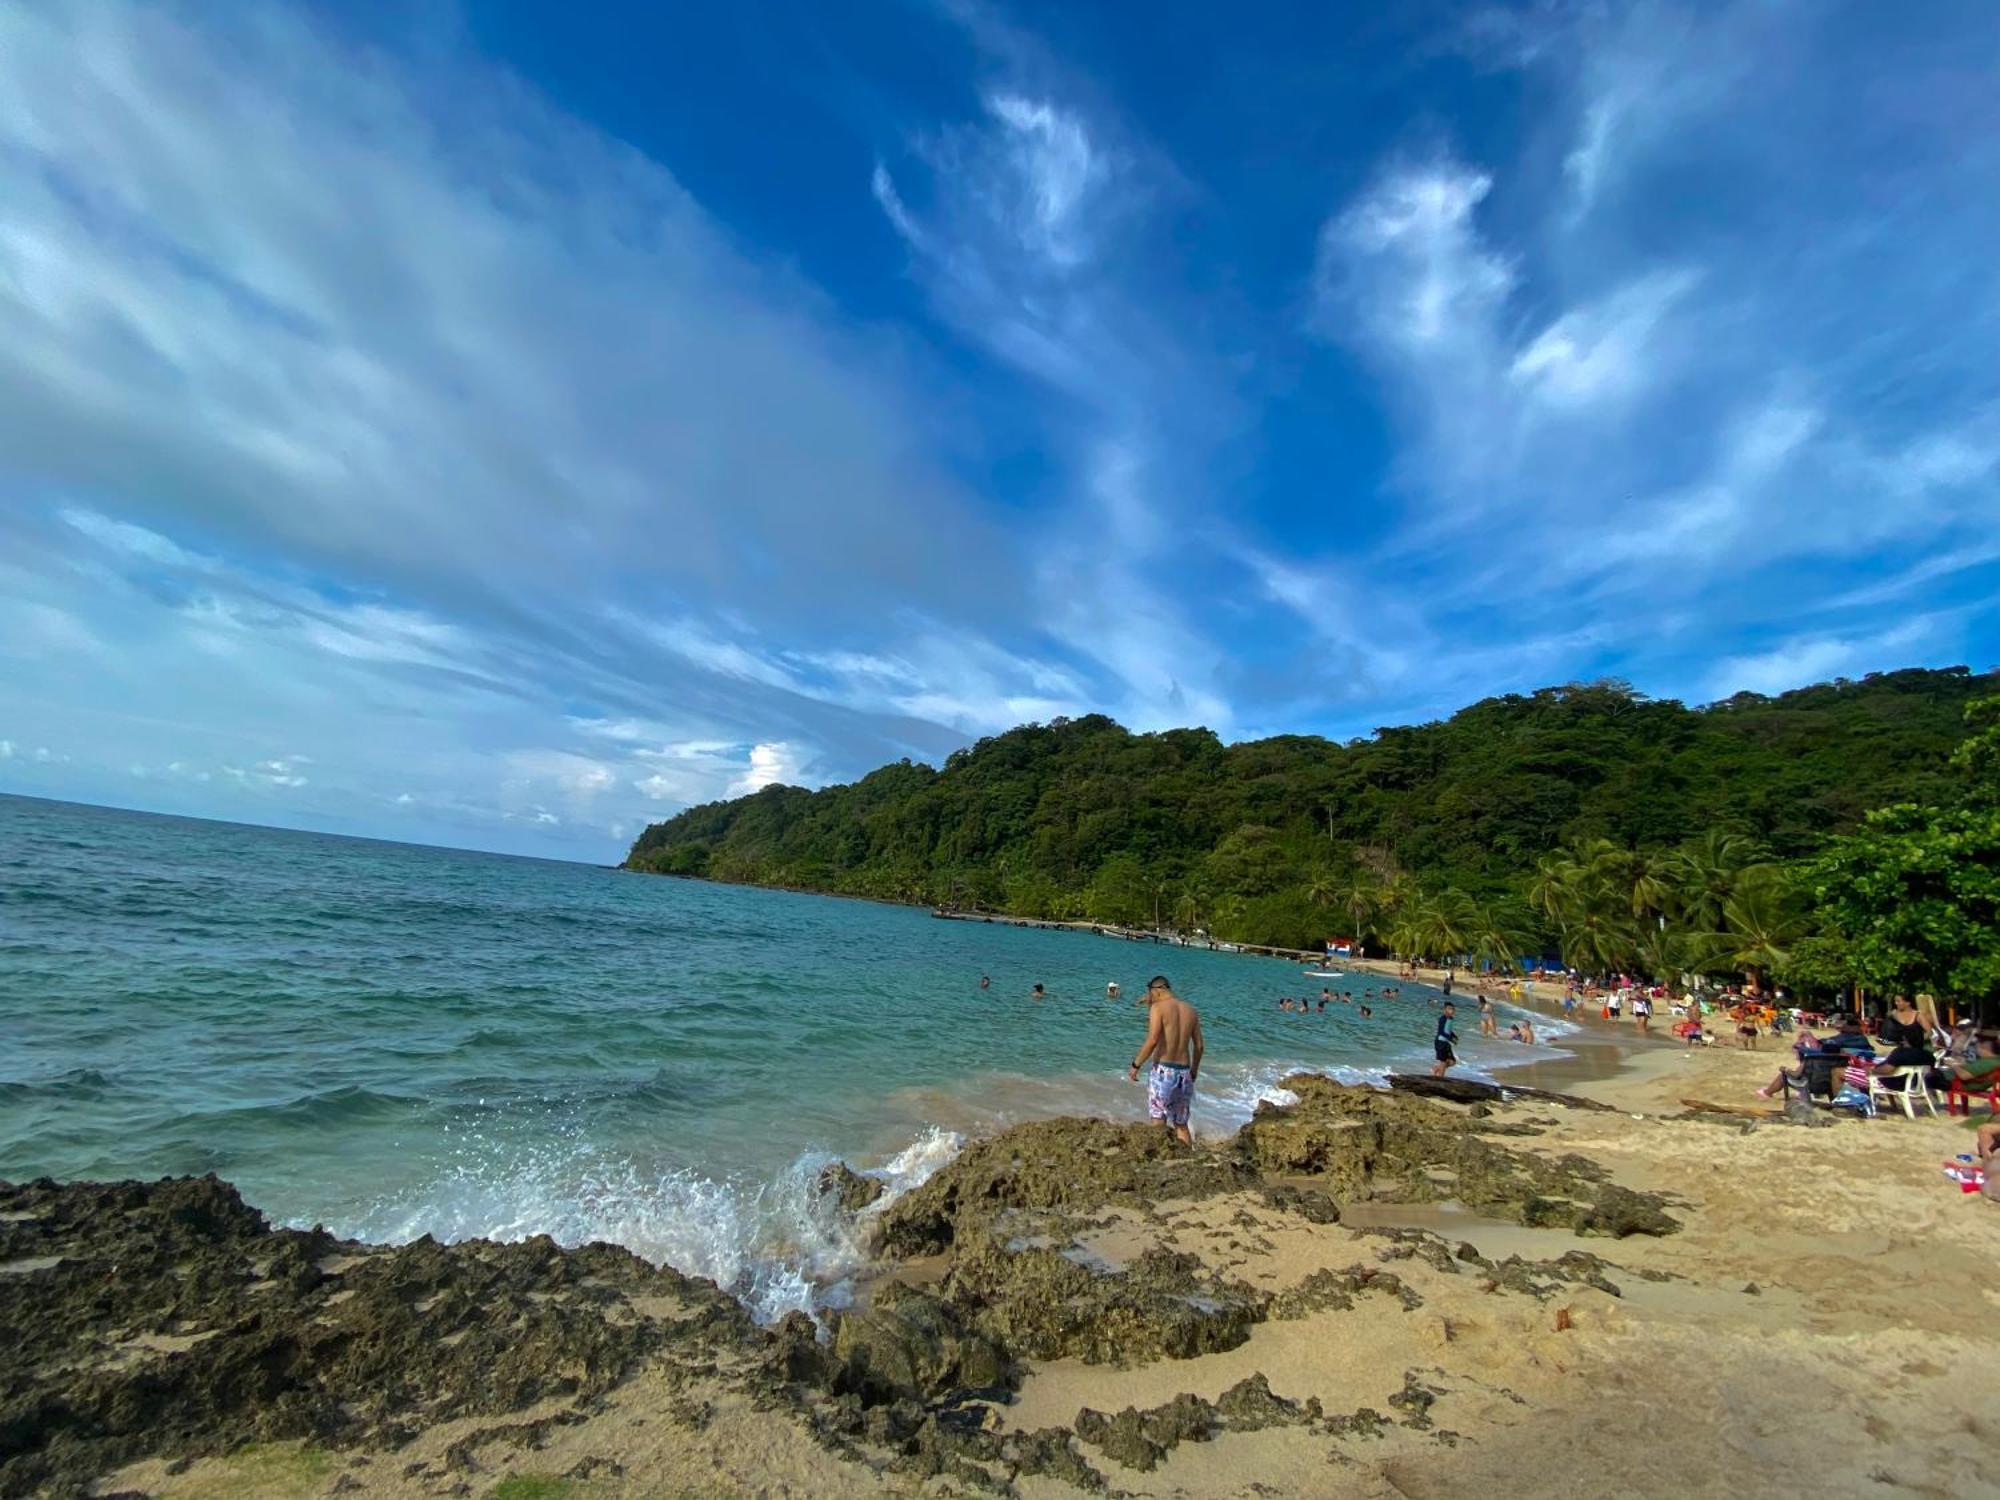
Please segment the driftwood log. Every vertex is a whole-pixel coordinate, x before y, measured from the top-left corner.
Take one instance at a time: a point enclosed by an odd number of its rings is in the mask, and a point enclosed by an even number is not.
[[[1463,1103],[1504,1103],[1525,1100],[1556,1104],[1586,1110],[1619,1112],[1616,1106],[1583,1097],[1524,1086],[1491,1084],[1470,1080],[1417,1075],[1390,1074],[1387,1081],[1391,1089],[1425,1097],[1438,1098]]]

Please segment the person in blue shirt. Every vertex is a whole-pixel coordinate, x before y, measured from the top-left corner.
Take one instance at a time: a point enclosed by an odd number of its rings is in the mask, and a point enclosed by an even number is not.
[[[1443,1076],[1448,1068],[1456,1064],[1455,1044],[1457,1039],[1453,1024],[1455,1013],[1454,1003],[1446,1000],[1437,1023],[1434,1046],[1436,1060],[1431,1071],[1433,1076]]]

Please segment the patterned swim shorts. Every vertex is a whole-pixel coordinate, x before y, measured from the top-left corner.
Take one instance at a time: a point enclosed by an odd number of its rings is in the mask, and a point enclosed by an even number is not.
[[[1150,1072],[1148,1086],[1148,1108],[1151,1119],[1164,1121],[1176,1127],[1186,1126],[1189,1120],[1193,1091],[1193,1082],[1189,1069],[1184,1066],[1156,1063]]]

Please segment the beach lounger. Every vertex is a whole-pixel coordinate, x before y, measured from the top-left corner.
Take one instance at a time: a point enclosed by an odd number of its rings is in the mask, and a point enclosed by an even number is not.
[[[1868,1083],[1870,1098],[1879,1108],[1892,1101],[1899,1104],[1906,1116],[1914,1121],[1918,1101],[1935,1117],[1938,1113],[1936,1102],[1926,1082],[1926,1069],[1919,1066],[1871,1073]]]

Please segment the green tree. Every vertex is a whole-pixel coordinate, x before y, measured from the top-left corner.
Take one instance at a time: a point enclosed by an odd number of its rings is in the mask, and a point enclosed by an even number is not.
[[[1358,874],[1346,883],[1339,897],[1340,903],[1351,924],[1350,937],[1359,944],[1366,937],[1371,920],[1382,908],[1384,893],[1382,886],[1372,877],[1366,874]]]
[[[1475,959],[1486,962],[1503,971],[1519,970],[1521,956],[1533,946],[1534,939],[1524,915],[1510,902],[1474,903],[1469,928],[1467,948]]]
[[[1929,990],[1985,1011],[2000,994],[2000,806],[1928,808],[1905,804],[1873,812],[1860,831],[1835,839],[1802,866],[1801,879],[1821,923],[1841,944],[1846,973],[1875,989],[1911,991]]]
[[[1303,943],[1329,926],[1314,892],[1323,871],[1337,871],[1338,905],[1362,938],[1404,913],[1410,888],[1462,891],[1482,902],[1525,893],[1538,927],[1529,946],[1600,955],[1591,964],[1668,962],[1661,943],[1720,929],[1735,873],[1762,860],[1796,861],[1861,828],[1867,809],[1902,804],[1948,809],[1993,797],[2000,739],[2000,676],[1957,669],[1897,671],[1694,708],[1602,681],[1486,698],[1439,722],[1390,728],[1344,744],[1302,734],[1228,744],[1199,728],[1132,735],[1101,714],[1021,726],[949,755],[939,767],[899,760],[847,784],[814,789],[780,786],[687,810],[643,830],[626,857],[629,868],[906,900],[946,900],[1040,916],[1094,913],[1108,920],[1149,920],[1199,885],[1205,918],[1231,895],[1235,938]],[[1350,902],[1348,872],[1367,872],[1386,892]],[[1970,703],[1976,732],[1954,762]],[[1139,890],[1125,872],[1135,859],[1146,874]]]
[[[1683,844],[1667,858],[1667,873],[1673,884],[1678,918],[1693,929],[1713,931],[1721,926],[1724,909],[1739,873],[1758,859],[1759,851],[1754,841],[1741,834],[1711,827],[1696,839]]]
[[[1750,866],[1739,872],[1728,900],[1724,904],[1720,929],[1695,938],[1694,949],[1704,967],[1726,966],[1762,988],[1766,975],[1790,962],[1791,948],[1811,931],[1797,890],[1788,872],[1774,864]]]

